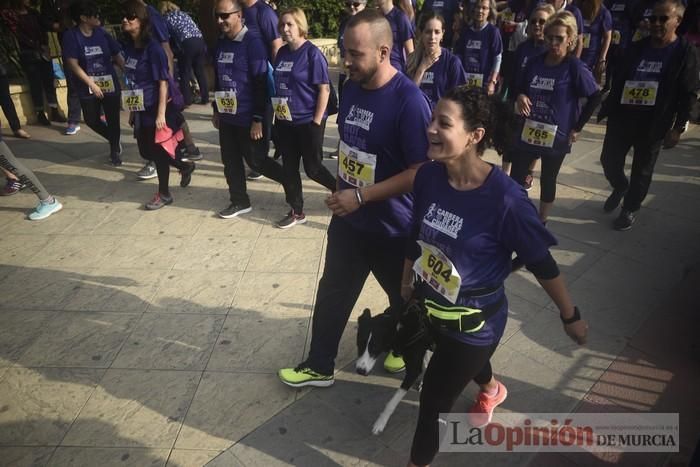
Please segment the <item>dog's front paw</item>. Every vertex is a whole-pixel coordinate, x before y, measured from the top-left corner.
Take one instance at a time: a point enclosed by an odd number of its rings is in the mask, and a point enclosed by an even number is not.
[[[384,430],[388,421],[388,417],[380,416],[375,422],[372,429],[372,433],[373,435],[377,435],[381,434]]]

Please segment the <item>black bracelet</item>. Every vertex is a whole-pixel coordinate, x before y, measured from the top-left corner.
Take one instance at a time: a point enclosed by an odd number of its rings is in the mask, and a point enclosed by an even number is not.
[[[564,318],[560,313],[560,318],[563,324],[567,325],[575,322],[581,320],[581,315],[579,309],[575,305],[574,309],[574,313],[572,317],[570,318]]]

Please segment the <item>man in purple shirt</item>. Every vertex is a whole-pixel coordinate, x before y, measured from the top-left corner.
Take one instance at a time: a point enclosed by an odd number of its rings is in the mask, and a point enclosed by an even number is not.
[[[293,387],[313,386],[326,387],[334,383],[334,362],[343,331],[368,275],[371,271],[388,296],[391,304],[397,306],[403,303],[400,293],[405,244],[410,232],[412,217],[412,197],[408,195],[417,169],[426,159],[428,143],[426,129],[431,116],[427,101],[417,86],[391,65],[392,33],[390,23],[377,10],[364,10],[351,18],[347,24],[344,40],[346,50],[345,61],[350,80],[346,83],[338,117],[340,140],[338,166],[338,190],[327,198],[326,204],[334,213],[328,229],[328,242],[323,276],[319,283],[312,323],[312,340],[308,358],[296,367],[281,369],[278,374],[282,382]],[[389,371],[399,371],[404,368],[401,357],[393,357],[390,365],[384,364]]]
[[[272,8],[264,2],[259,0],[242,0],[245,25],[252,34],[260,37],[265,45],[268,56],[268,61],[272,62],[283,43],[278,30],[278,17]]]

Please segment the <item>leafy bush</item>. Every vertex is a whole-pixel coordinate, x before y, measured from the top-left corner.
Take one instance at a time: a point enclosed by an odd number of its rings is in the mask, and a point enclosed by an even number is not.
[[[339,20],[344,8],[343,0],[277,0],[278,12],[290,7],[299,7],[304,10],[309,24],[310,36],[315,38],[324,37],[336,37],[339,25]],[[110,24],[121,24],[121,8],[119,2],[112,0],[95,0],[100,8],[104,22]],[[200,4],[205,0],[173,0],[181,9],[191,15],[199,25],[199,14]],[[157,8],[158,0],[144,0]]]
[[[278,12],[290,7],[298,7],[302,9],[306,15],[309,26],[309,34],[311,38],[330,37],[337,37],[341,14],[343,14],[344,8],[344,3],[340,0],[280,0],[278,4]]]

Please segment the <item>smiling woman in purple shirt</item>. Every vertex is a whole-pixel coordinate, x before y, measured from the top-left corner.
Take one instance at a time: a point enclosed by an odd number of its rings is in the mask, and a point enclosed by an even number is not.
[[[439,448],[440,414],[449,412],[467,385],[473,380],[480,390],[466,417],[472,426],[481,427],[490,422],[494,409],[507,398],[506,386],[494,378],[490,360],[504,332],[509,308],[503,283],[511,271],[511,254],[516,251],[557,307],[567,335],[580,345],[586,342],[587,325],[574,305],[549,249],[556,241],[539,220],[535,208],[522,189],[499,169],[481,158],[488,145],[506,140],[508,111],[496,97],[488,97],[483,89],[471,89],[461,86],[447,93],[438,103],[427,131],[429,142],[428,156],[432,161],[419,167],[413,185],[413,227],[404,262],[401,295],[406,300],[416,300],[426,314],[435,342],[435,350],[424,375],[417,425],[412,444],[409,467],[429,465]]]
[[[545,38],[548,44],[547,52],[529,60],[516,87],[517,97],[515,106],[516,112],[521,116],[512,159],[511,177],[522,185],[528,173],[528,168],[533,160],[541,157],[542,165],[541,175],[540,218],[545,223],[556,196],[556,180],[565,155],[570,152],[572,144],[600,101],[601,94],[590,70],[574,54],[578,35],[575,18],[570,12],[562,11],[550,18],[545,26]],[[584,98],[586,102],[581,110],[579,100]]]
[[[302,185],[299,170],[299,162],[303,161],[304,169],[307,176],[331,191],[336,191],[336,179],[322,164],[322,146],[327,115],[327,107],[330,95],[330,84],[327,61],[319,49],[306,39],[308,32],[308,24],[304,12],[298,8],[292,8],[282,13],[279,22],[279,30],[283,39],[286,43],[277,53],[274,63],[275,96],[272,101],[279,141],[279,147],[283,160],[284,180],[288,190],[286,198],[292,208],[287,215],[275,224],[277,227],[285,229],[304,222]]]

